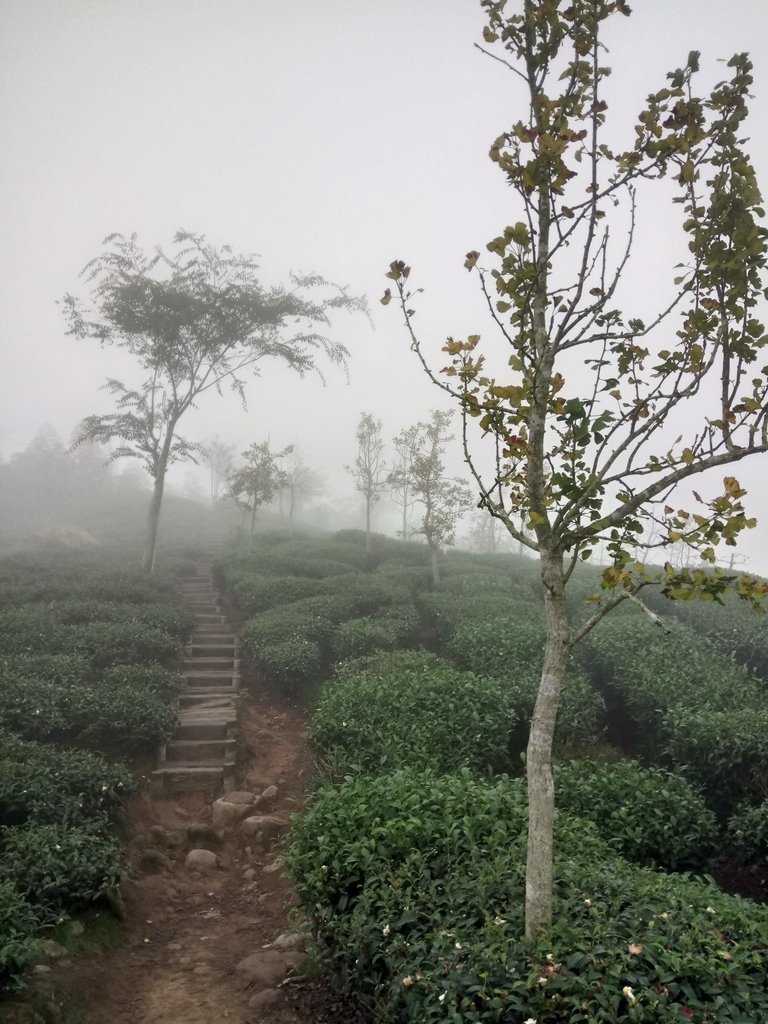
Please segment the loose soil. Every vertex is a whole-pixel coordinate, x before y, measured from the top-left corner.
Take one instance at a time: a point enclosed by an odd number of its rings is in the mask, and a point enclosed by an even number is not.
[[[311,961],[302,975],[294,969],[276,986],[245,980],[235,967],[246,957],[264,949],[280,935],[301,930],[301,922],[274,843],[268,849],[256,849],[235,829],[228,829],[218,840],[211,824],[210,798],[202,794],[154,795],[146,789],[128,807],[128,842],[122,891],[126,911],[121,937],[109,952],[92,947],[80,955],[49,958],[32,978],[33,1003],[44,1008],[45,1019],[91,1024],[213,1024],[222,1020],[235,1024],[364,1024],[358,1011],[332,994],[324,983],[312,977]],[[272,784],[279,788],[274,813],[287,818],[301,807],[310,768],[306,745],[306,714],[276,695],[243,691],[239,724],[237,789],[259,793]],[[194,847],[216,851],[221,867],[205,875],[185,868],[186,853]]]

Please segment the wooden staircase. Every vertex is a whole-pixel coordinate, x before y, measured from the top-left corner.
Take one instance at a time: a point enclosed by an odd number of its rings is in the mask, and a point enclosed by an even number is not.
[[[187,578],[182,584],[182,594],[194,613],[195,625],[181,671],[185,684],[178,698],[177,727],[173,737],[161,748],[157,767],[152,776],[153,786],[168,792],[201,791],[216,795],[232,787],[234,783],[237,731],[237,704],[240,678],[237,639],[223,614],[209,572]]]

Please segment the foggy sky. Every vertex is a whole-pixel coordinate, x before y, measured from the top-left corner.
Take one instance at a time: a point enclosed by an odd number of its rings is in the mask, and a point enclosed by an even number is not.
[[[66,336],[58,301],[68,291],[84,293],[77,274],[111,232],[136,233],[147,247],[168,242],[178,228],[204,233],[211,242],[258,254],[265,283],[281,283],[290,270],[315,271],[370,298],[375,331],[360,317],[337,316],[332,334],[351,349],[351,383],[331,368],[326,389],[272,365],[249,388],[249,410],[209,395],[181,430],[200,441],[217,434],[242,448],[269,435],[277,446],[299,442],[307,462],[348,490],[340,467],[354,459],[354,427],[362,410],[383,418],[387,438],[442,403],[415,363],[396,310],[378,305],[389,260],[405,258],[424,291],[417,320],[436,351],[447,334],[482,333],[488,327],[474,281],[463,268],[463,258],[520,217],[513,195],[487,154],[490,142],[520,117],[519,92],[510,73],[475,50],[484,21],[478,0],[221,0],[0,0],[0,188],[4,197],[0,241],[0,454],[3,458],[27,445],[43,421],[67,438],[82,416],[111,409],[109,396],[98,390],[107,375],[130,377],[130,363]],[[606,63],[613,65],[612,106],[634,115],[648,92],[663,87],[665,71],[683,65],[690,49],[702,50],[701,91],[726,74],[717,60],[748,49],[756,65],[750,148],[765,192],[768,188],[768,4],[763,0],[733,0],[726,13],[722,0],[635,0],[632,19],[617,19]],[[638,295],[662,287],[661,271],[673,264],[668,210],[650,208],[639,212],[638,262],[631,284]],[[768,472],[756,463],[737,472],[750,491],[747,508],[763,520],[742,546],[765,571],[768,542]]]

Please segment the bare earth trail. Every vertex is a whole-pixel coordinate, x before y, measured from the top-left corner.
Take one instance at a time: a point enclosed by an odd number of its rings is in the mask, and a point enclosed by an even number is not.
[[[252,970],[238,970],[238,964],[285,933],[301,929],[290,913],[292,901],[273,842],[256,849],[237,828],[225,830],[221,842],[212,827],[209,798],[202,794],[153,795],[147,791],[135,799],[128,810],[133,834],[126,856],[126,874],[122,887],[126,908],[125,938],[113,952],[87,954],[64,962],[50,961],[53,971],[47,978],[64,998],[64,1002],[91,1024],[207,1024],[223,1020],[238,1024],[268,1020],[274,1024],[317,1024],[311,985],[303,995],[292,979],[292,961],[302,960],[296,949],[268,953],[265,976],[263,964],[252,965]],[[272,784],[278,787],[277,802],[269,812],[286,819],[300,807],[306,778],[305,717],[302,711],[244,695],[239,724],[240,789],[259,793]],[[188,850],[203,848],[217,852],[220,867],[203,874],[184,866]]]

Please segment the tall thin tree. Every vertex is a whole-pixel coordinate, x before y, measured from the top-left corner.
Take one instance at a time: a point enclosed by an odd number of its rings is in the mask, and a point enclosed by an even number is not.
[[[728,61],[729,77],[703,96],[693,90],[700,57],[694,51],[645,102],[629,129],[626,149],[607,141],[603,29],[609,17],[631,14],[625,0],[481,0],[487,17],[484,41],[525,87],[526,104],[512,116],[512,127],[493,142],[490,154],[517,198],[520,218],[486,246],[495,262],[486,270],[477,251],[468,252],[464,265],[477,276],[499,344],[483,346],[479,335],[447,340],[445,377],[432,371],[414,327],[410,269],[400,260],[389,266],[413,349],[433,381],[457,401],[462,411],[464,451],[483,506],[540,559],[548,634],[527,752],[529,816],[526,893],[526,934],[536,940],[549,928],[552,915],[554,790],[551,762],[553,738],[569,652],[609,611],[653,584],[670,597],[716,597],[730,589],[754,603],[766,595],[765,582],[714,567],[718,544],[735,545],[741,531],[755,525],[741,502],[746,491],[730,473],[708,499],[682,486],[730,466],[768,451],[768,337],[758,312],[766,291],[767,232],[755,170],[742,142],[753,67],[744,53]],[[687,259],[671,271],[670,294],[645,318],[618,308],[620,286],[630,275],[639,191],[662,181],[664,195],[675,188]],[[578,562],[598,551],[603,543],[611,561],[602,571],[600,599],[584,622],[570,622],[565,591]],[[643,561],[637,542],[655,522],[661,529],[657,545],[663,549],[682,541],[701,556],[700,567],[655,567]],[[473,424],[480,427],[482,457],[475,453]],[[630,305],[638,302],[637,290],[622,290]],[[654,264],[665,262],[664,252],[655,251]],[[519,528],[521,513],[532,533]]]

